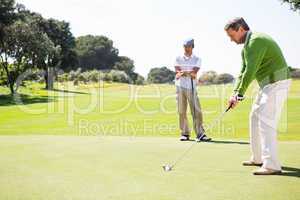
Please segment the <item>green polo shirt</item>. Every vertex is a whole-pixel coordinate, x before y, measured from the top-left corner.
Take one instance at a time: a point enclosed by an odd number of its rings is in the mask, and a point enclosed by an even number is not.
[[[253,80],[256,79],[261,89],[268,84],[274,83],[281,80],[290,79],[290,74],[289,69],[282,52],[280,48],[276,42],[269,36],[265,34],[252,32],[248,31],[246,39],[242,53],[242,68],[239,76],[238,77],[234,91],[241,95],[244,95],[248,87]]]

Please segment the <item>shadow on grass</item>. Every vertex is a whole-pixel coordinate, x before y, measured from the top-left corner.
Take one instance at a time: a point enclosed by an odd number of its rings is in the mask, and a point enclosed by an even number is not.
[[[81,92],[76,91],[62,90],[58,89],[54,89],[51,91],[60,92],[66,93],[79,94],[89,94],[91,93]]]
[[[249,142],[235,141],[223,140],[225,141],[221,140],[213,140],[211,141],[210,142],[210,143],[214,143],[225,144],[235,144],[246,145],[251,144]]]
[[[285,176],[294,177],[300,178],[300,169],[298,168],[296,168],[284,166],[282,168],[283,172],[279,175],[281,176]]]
[[[57,99],[53,96],[33,96],[25,94],[18,94],[18,97],[20,98],[16,98],[11,95],[0,95],[0,106],[7,106],[20,105],[24,105],[40,103],[46,103],[55,101]]]
[[[208,143],[224,144],[237,144],[244,145],[248,145],[251,143],[247,142],[237,141],[223,140],[212,140],[206,143]],[[195,139],[191,139],[189,140],[187,141],[194,141],[195,143]]]

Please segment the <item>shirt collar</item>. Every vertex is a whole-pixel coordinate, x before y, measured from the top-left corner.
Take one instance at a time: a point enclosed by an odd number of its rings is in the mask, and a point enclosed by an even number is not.
[[[195,56],[193,55],[195,54],[191,54],[191,56],[189,56],[189,57],[184,54],[183,57],[185,60],[189,59]]]
[[[245,46],[249,43],[250,37],[252,33],[250,30],[248,32],[247,30],[246,37],[244,45]]]

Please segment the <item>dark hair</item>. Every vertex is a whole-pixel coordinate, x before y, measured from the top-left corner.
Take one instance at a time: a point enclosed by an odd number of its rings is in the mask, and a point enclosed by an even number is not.
[[[249,26],[248,25],[242,17],[237,17],[239,18],[233,18],[235,19],[231,20],[226,24],[224,29],[227,31],[227,30],[232,29],[236,31],[241,27],[246,31],[250,30]]]

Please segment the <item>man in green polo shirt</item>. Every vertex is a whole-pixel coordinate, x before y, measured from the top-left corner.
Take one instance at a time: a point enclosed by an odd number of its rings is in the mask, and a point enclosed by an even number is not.
[[[228,100],[233,109],[244,97],[245,92],[252,81],[256,79],[260,87],[260,89],[252,108],[250,115],[250,139],[252,156],[250,160],[242,162],[244,166],[261,166],[258,170],[254,171],[254,175],[268,175],[281,173],[281,166],[278,158],[277,147],[277,124],[280,118],[281,111],[288,94],[288,90],[291,83],[289,69],[281,50],[275,41],[268,35],[261,33],[251,32],[249,27],[243,18],[236,18],[226,23],[225,30],[230,39],[237,44],[245,44],[242,53],[242,64],[241,71],[237,79],[233,96]]]

